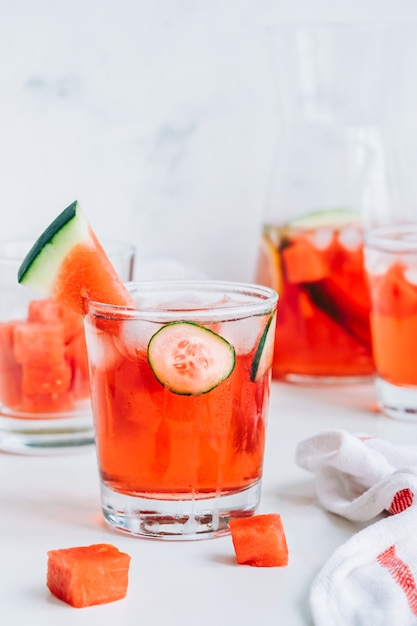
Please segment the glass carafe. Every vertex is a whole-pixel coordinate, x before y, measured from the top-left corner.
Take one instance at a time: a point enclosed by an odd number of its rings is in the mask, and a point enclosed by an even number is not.
[[[369,299],[363,264],[363,215],[379,196],[381,207],[385,201],[385,161],[382,132],[389,114],[389,89],[393,89],[401,46],[395,29],[384,26],[315,26],[281,28],[271,34],[280,128],[276,153],[267,198],[263,229],[255,279],[259,282],[275,288],[279,296],[273,377],[291,382],[347,382],[366,379],[374,373],[369,322]]]

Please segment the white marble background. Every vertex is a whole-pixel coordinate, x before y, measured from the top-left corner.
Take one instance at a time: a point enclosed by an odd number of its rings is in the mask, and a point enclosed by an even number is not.
[[[35,236],[67,205],[77,198],[100,237],[130,238],[138,247],[139,268],[153,259],[173,258],[215,278],[251,280],[278,122],[266,32],[274,24],[298,22],[395,21],[403,24],[417,19],[416,0],[111,0],[0,0],[0,203],[0,237]],[[409,110],[417,110],[412,101]]]

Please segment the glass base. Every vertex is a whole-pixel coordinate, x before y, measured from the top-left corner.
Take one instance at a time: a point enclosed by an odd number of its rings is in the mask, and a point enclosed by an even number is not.
[[[110,527],[132,535],[148,538],[167,540],[195,540],[211,538],[229,534],[228,522],[235,518],[249,517],[253,515],[259,503],[261,490],[261,480],[242,491],[212,498],[198,499],[177,499],[163,500],[132,496],[113,491],[106,486],[101,484],[102,509],[105,520]]]
[[[341,376],[319,375],[308,375],[289,373],[273,378],[278,381],[298,385],[322,386],[366,384],[373,380],[373,375],[363,375]]]
[[[381,378],[377,377],[375,381],[378,406],[383,413],[390,417],[406,420],[417,421],[417,387],[403,386],[397,386],[387,382]]]
[[[60,451],[64,452],[82,446],[94,444],[94,432],[91,412],[87,411],[76,415],[71,414],[61,415],[48,415],[47,419],[40,417],[28,419],[24,419],[17,417],[10,417],[10,414],[0,408],[0,450],[7,452],[19,454],[54,454]]]

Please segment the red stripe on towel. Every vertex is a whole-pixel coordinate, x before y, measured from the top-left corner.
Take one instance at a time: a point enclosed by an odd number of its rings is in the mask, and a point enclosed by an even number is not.
[[[399,513],[403,511],[412,505],[414,497],[413,492],[408,488],[399,491],[395,494],[388,511],[391,514],[395,514]]]
[[[415,580],[411,570],[408,565],[401,560],[395,553],[395,544],[377,556],[377,562],[388,570],[394,580],[401,588],[405,594],[411,611],[415,615],[417,615],[417,588]]]

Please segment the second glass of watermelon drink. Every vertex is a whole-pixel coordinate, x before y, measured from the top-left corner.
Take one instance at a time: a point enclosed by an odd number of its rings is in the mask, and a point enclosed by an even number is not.
[[[43,298],[33,291],[18,284],[17,279],[18,268],[32,243],[25,240],[8,240],[0,243],[0,449],[20,453],[42,453],[56,451],[94,443],[94,436],[91,412],[88,364],[83,323],[83,317],[55,300]],[[129,242],[107,240],[104,245],[113,264],[122,278],[129,281],[132,277],[134,256],[134,246]]]
[[[128,284],[135,303],[135,309],[90,302],[85,322],[92,391],[92,401],[104,517],[111,527],[136,535],[167,539],[199,539],[227,533],[229,519],[252,515],[259,503],[270,387],[277,295],[273,290],[261,286],[205,281],[153,282]]]
[[[415,354],[415,348],[417,344],[417,225],[406,224],[379,227],[370,230],[366,237],[365,257],[371,296],[371,325],[376,371],[376,388],[378,403],[382,411],[390,417],[417,420],[417,368]]]

